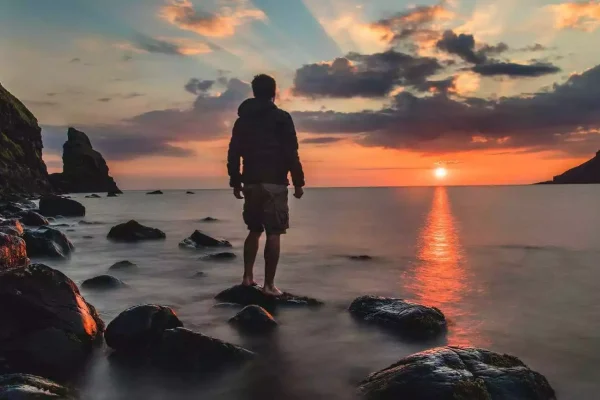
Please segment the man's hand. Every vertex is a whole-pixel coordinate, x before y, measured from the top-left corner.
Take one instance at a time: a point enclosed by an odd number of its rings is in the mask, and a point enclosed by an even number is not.
[[[295,187],[294,193],[294,197],[298,199],[301,199],[303,197],[304,193],[304,191],[302,187]]]
[[[237,187],[233,189],[233,193],[236,198],[239,199],[244,199],[244,197],[242,193],[242,187]]]

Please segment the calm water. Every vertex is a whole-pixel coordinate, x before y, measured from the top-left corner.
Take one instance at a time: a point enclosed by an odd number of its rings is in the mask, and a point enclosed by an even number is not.
[[[282,289],[322,299],[327,305],[317,310],[284,309],[276,315],[281,327],[270,337],[244,337],[226,323],[236,309],[214,307],[213,295],[241,280],[241,247],[246,233],[240,217],[241,204],[227,191],[166,192],[161,196],[148,196],[141,192],[128,192],[119,198],[85,199],[83,195],[73,196],[88,208],[86,220],[103,224],[83,225],[73,218],[69,234],[77,249],[69,262],[46,261],[78,282],[103,273],[116,261],[127,259],[140,265],[139,272],[120,276],[131,288],[108,292],[82,291],[87,300],[97,307],[106,323],[128,306],[144,303],[172,305],[187,327],[253,349],[262,356],[252,365],[197,382],[176,382],[140,373],[128,373],[110,365],[103,348],[82,378],[83,398],[93,400],[136,399],[353,399],[355,383],[367,375],[427,346],[406,343],[376,328],[355,323],[345,309],[358,295],[375,294],[406,298],[441,308],[452,322],[447,343],[478,346],[517,355],[531,367],[546,375],[562,399],[596,399],[600,384],[600,293],[598,289],[600,249],[600,186],[533,186],[529,187],[330,189],[309,189],[304,200],[291,200],[293,229],[284,237],[278,284]],[[177,243],[196,229],[231,240],[239,261],[213,263],[199,260],[202,253],[178,248]],[[166,231],[167,241],[120,245],[105,240],[110,226],[131,219]],[[362,254],[374,256],[370,262],[351,261],[346,256]],[[218,223],[198,222],[207,215],[221,219]],[[256,268],[262,282],[262,259]],[[197,271],[204,271],[206,277],[192,278]]]

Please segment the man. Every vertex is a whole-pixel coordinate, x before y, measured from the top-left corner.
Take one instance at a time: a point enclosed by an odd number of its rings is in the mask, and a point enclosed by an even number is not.
[[[228,171],[234,196],[239,199],[245,199],[242,218],[250,231],[244,245],[244,266],[243,285],[254,286],[253,269],[259,246],[259,239],[265,230],[267,237],[264,253],[265,263],[265,279],[263,290],[268,295],[278,296],[283,293],[275,286],[274,281],[280,254],[280,235],[285,234],[289,226],[288,189],[288,173],[291,173],[295,197],[299,199],[303,196],[304,176],[298,153],[298,140],[291,116],[274,104],[276,93],[276,81],[268,75],[257,75],[252,82],[253,98],[245,100],[238,109],[238,118],[234,125],[228,153]],[[243,158],[243,171],[240,175],[240,158]]]

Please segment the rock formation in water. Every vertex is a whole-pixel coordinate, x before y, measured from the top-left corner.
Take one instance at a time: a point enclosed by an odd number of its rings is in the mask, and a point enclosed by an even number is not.
[[[185,239],[179,243],[179,246],[189,248],[195,249],[207,247],[233,247],[228,241],[221,239],[216,239],[209,236],[197,230],[194,231],[190,237]]]
[[[146,240],[160,240],[166,238],[166,234],[159,229],[146,226],[140,224],[134,220],[114,226],[108,233],[107,238],[115,241],[128,242],[134,242]]]
[[[112,192],[121,193],[112,177],[109,176],[109,169],[102,155],[92,147],[90,140],[86,134],[74,128],[68,128],[68,139],[63,146],[63,173],[50,174],[50,179],[54,187],[61,192],[76,193],[99,192]]]
[[[232,303],[245,306],[250,305],[258,305],[270,311],[280,306],[294,306],[317,307],[324,304],[320,301],[313,298],[297,296],[286,292],[282,295],[276,297],[265,294],[259,287],[255,286],[236,285],[219,293],[215,299],[221,302]]]
[[[0,399],[15,400],[21,399],[22,400],[34,399],[39,400],[71,400],[78,398],[77,394],[70,389],[44,378],[32,375],[16,373],[12,374],[0,375]]]
[[[17,193],[27,194],[38,193],[46,193],[52,191],[48,176],[46,166],[42,159],[42,146],[41,130],[35,117],[20,101],[0,85],[0,198],[6,195]]]
[[[85,216],[86,210],[82,204],[69,198],[51,195],[53,196],[45,196],[40,199],[39,208],[40,214],[41,214],[47,217],[55,217],[59,215],[66,217],[70,217]]]
[[[35,230],[25,230],[23,237],[26,243],[27,249],[27,254],[31,257],[67,258],[69,257],[74,248],[74,246],[64,233],[56,229],[47,226],[43,226]]]
[[[596,184],[600,183],[600,151],[598,151],[595,157],[588,161],[561,174],[554,177],[552,181],[541,182],[538,184]]]
[[[229,320],[230,323],[243,331],[256,333],[265,332],[277,327],[277,323],[271,314],[262,307],[255,305],[248,305],[237,314]]]

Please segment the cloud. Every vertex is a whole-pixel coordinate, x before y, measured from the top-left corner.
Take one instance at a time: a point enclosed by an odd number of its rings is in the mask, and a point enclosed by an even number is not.
[[[97,99],[97,101],[102,102],[108,102],[112,101],[112,98],[110,97],[105,97]]]
[[[184,30],[191,31],[204,36],[219,37],[226,37],[234,35],[237,27],[247,22],[257,20],[262,21],[266,20],[266,16],[264,12],[249,5],[247,1],[238,0],[231,6],[222,7],[217,13],[212,13],[201,11],[196,11],[193,4],[188,0],[170,0],[168,4],[162,7],[159,14],[162,19]]]
[[[591,32],[597,29],[600,25],[600,1],[596,0],[590,0],[586,1],[570,2],[547,6],[555,14],[555,27],[558,29],[574,29]]]
[[[206,43],[202,42],[193,41],[183,38],[155,38],[141,34],[136,36],[132,42],[117,43],[117,47],[126,51],[138,53],[150,53],[179,56],[189,56],[213,52],[214,47]],[[126,54],[124,60],[128,61],[132,58],[131,55]]]
[[[59,103],[54,101],[49,101],[29,100],[25,100],[27,101],[23,101],[29,106],[36,107],[54,107],[59,105]]]
[[[121,96],[121,98],[126,99],[130,99],[140,97],[146,96],[145,95],[144,93],[134,92],[130,92],[132,93],[125,94]]]
[[[535,43],[535,44],[518,49],[517,50],[517,51],[528,52],[535,52],[549,50],[549,48],[545,46],[538,43]]]
[[[436,59],[427,57],[417,57],[391,50],[385,52],[366,55],[355,53],[350,53],[344,57],[338,58],[331,62],[304,65],[296,71],[292,91],[294,95],[314,98],[319,97],[345,98],[358,97],[373,98],[386,96],[396,87],[400,85],[419,86],[429,77],[440,71],[442,67]]]
[[[195,95],[199,95],[207,92],[215,84],[215,80],[200,80],[196,78],[193,78],[188,81],[184,87],[186,91],[190,93]]]
[[[375,111],[350,112],[318,111],[293,113],[298,129],[303,132],[330,136],[334,134],[360,133],[363,138],[359,143],[369,146],[378,146],[427,152],[451,152],[495,148],[520,148],[535,151],[559,148],[572,154],[582,154],[600,145],[600,65],[580,74],[574,74],[563,84],[556,84],[550,91],[524,96],[505,97],[495,100],[488,100],[476,98],[456,99],[443,94],[421,97],[405,92],[396,96],[391,106]]]
[[[447,30],[436,44],[437,48],[450,54],[456,55],[465,61],[474,64],[481,64],[487,61],[489,55],[497,55],[507,51],[510,48],[504,43],[499,43],[498,45],[492,46],[485,44],[476,49],[476,43],[473,35],[462,33],[458,35],[451,30]]]
[[[501,75],[513,77],[537,77],[550,74],[553,74],[561,71],[561,69],[553,64],[545,63],[536,63],[528,65],[513,63],[500,62],[496,63],[477,65],[472,68],[473,72],[477,73],[483,76],[497,76]]]
[[[333,137],[329,136],[327,137],[323,137],[309,138],[302,140],[302,143],[307,144],[328,144],[337,142],[343,140],[343,138],[339,137]]]
[[[81,59],[79,58],[74,58],[70,60],[69,63],[80,63],[81,61]]]

